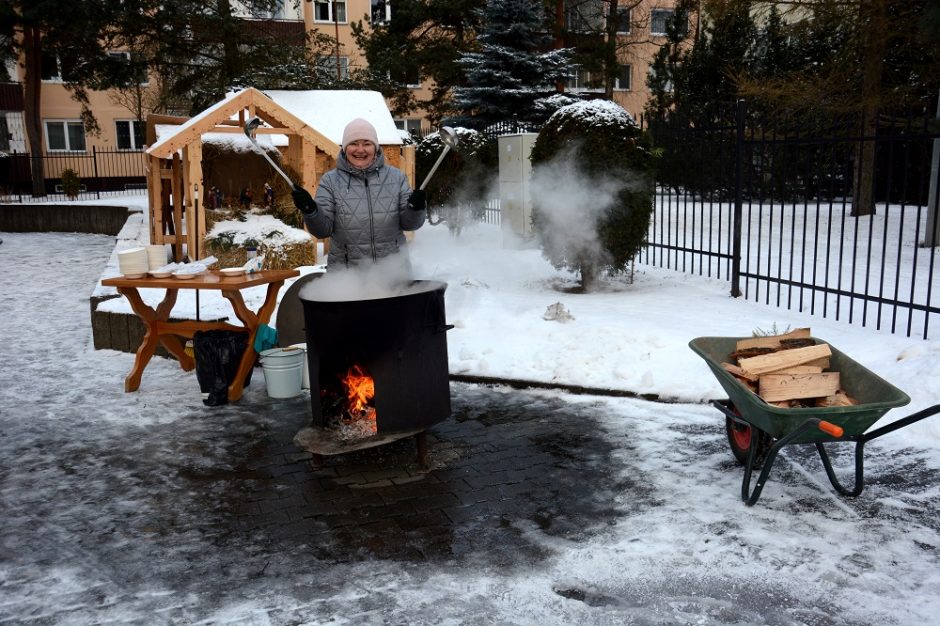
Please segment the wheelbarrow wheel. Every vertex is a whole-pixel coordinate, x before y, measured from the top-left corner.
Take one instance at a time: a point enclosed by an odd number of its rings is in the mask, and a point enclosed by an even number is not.
[[[735,420],[726,416],[726,429],[728,441],[735,459],[742,465],[746,464],[750,445],[753,437],[757,437],[757,449],[753,467],[758,468],[762,466],[767,454],[773,443],[773,439],[769,434],[742,421]],[[733,405],[732,409],[735,414],[740,415],[740,413]]]

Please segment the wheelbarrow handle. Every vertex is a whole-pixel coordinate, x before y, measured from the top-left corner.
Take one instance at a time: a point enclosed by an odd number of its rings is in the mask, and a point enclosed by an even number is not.
[[[825,420],[819,420],[817,427],[820,430],[836,438],[841,438],[844,433],[844,428]]]
[[[858,439],[866,442],[899,429],[936,414],[940,412],[940,403],[927,408],[870,432],[860,436]]]

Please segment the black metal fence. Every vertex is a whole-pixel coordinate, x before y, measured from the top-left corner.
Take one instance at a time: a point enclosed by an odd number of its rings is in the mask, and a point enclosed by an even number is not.
[[[47,200],[59,200],[67,198],[62,183],[62,173],[70,169],[79,176],[78,199],[99,199],[104,196],[146,193],[146,155],[143,151],[100,150],[93,146],[89,152],[73,152],[57,154],[47,154],[40,156]],[[30,153],[13,152],[0,155],[0,198],[19,202],[33,197],[32,160]]]
[[[931,116],[881,114],[865,133],[860,119],[774,119],[750,114],[742,101],[729,122],[710,125],[648,124],[655,141],[663,151],[654,217],[640,262],[731,281],[731,293],[758,302],[928,339],[930,324],[940,322],[940,269],[937,257],[940,229],[937,212],[939,190],[936,181],[940,168],[934,147],[940,144],[940,123]]]

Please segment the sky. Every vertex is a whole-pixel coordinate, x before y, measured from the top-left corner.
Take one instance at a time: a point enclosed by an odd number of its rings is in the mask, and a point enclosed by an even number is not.
[[[174,545],[162,544],[160,561],[134,564],[143,547],[114,531],[125,517],[152,506],[144,490],[130,486],[116,495],[102,486],[98,497],[69,497],[109,481],[132,486],[135,468],[101,464],[78,485],[67,471],[71,452],[99,448],[103,459],[118,440],[148,462],[155,456],[172,464],[188,451],[175,437],[202,436],[190,445],[209,451],[224,445],[225,432],[199,430],[204,408],[191,374],[160,358],[146,370],[140,392],[123,394],[123,380],[134,355],[92,348],[88,297],[109,292],[98,281],[117,274],[116,251],[147,242],[140,214],[134,212],[118,237],[61,233],[1,233],[0,258],[11,270],[0,284],[4,320],[0,335],[0,624],[97,622],[168,623],[161,610],[183,606],[196,624],[409,623],[420,605],[422,623],[593,624],[933,624],[940,609],[940,493],[940,419],[928,419],[874,441],[866,449],[866,491],[857,499],[838,498],[810,455],[785,449],[772,478],[755,508],[740,503],[740,468],[730,464],[722,417],[706,400],[726,397],[716,379],[687,343],[698,336],[735,336],[804,327],[909,394],[911,405],[891,410],[879,425],[940,402],[940,341],[899,336],[730,297],[728,282],[639,265],[595,294],[576,293],[574,276],[551,266],[537,249],[489,225],[469,226],[456,238],[443,226],[423,226],[408,246],[416,278],[446,282],[449,369],[454,374],[580,386],[660,396],[661,404],[630,398],[455,384],[451,393],[460,398],[504,395],[557,404],[598,422],[598,435],[620,452],[608,472],[625,480],[644,475],[657,495],[654,507],[614,494],[610,502],[622,515],[599,535],[576,539],[543,536],[534,528],[518,526],[551,556],[534,565],[504,570],[468,563],[429,564],[421,570],[388,561],[337,564],[331,609],[299,590],[314,583],[290,572],[304,555],[280,555],[287,561],[276,577],[230,590],[208,609],[205,598],[225,585],[225,575],[194,582],[188,593],[170,592],[166,580],[194,554],[223,559],[211,538],[181,534]],[[366,577],[382,608],[361,609],[357,619],[341,617],[345,606],[360,606],[353,576]],[[202,293],[200,316],[230,315],[227,301]],[[173,316],[195,316],[196,301],[183,290]],[[562,586],[588,589],[588,603],[567,600],[555,591]],[[755,600],[748,613],[727,600],[728,589]],[[130,312],[123,297],[103,302],[105,310]],[[245,402],[259,401],[265,386],[251,384]],[[246,303],[256,309],[264,290],[246,291]],[[68,603],[94,593],[100,608]],[[144,197],[111,200],[141,209]],[[96,540],[74,543],[72,533],[92,533]],[[843,455],[836,469],[847,472],[851,462]],[[127,563],[106,565],[124,550]],[[160,293],[144,293],[145,300],[155,303]]]

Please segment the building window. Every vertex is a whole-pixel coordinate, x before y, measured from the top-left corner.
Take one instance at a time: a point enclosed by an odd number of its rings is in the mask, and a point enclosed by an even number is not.
[[[397,119],[393,121],[399,130],[404,130],[416,138],[420,137],[421,131],[421,119]]]
[[[373,24],[381,24],[389,22],[391,19],[391,0],[371,0],[371,20]]]
[[[604,30],[605,18],[605,10],[606,2],[603,0],[580,0],[578,1],[569,3],[565,10],[566,28],[572,32],[600,32]]]
[[[146,68],[140,67],[132,68],[132,77],[122,86],[127,87],[133,84],[144,86],[149,83]],[[130,66],[131,62],[131,56],[130,52],[124,51],[109,51],[106,55],[110,58]]]
[[[615,79],[614,88],[616,90],[629,91],[632,87],[632,66],[628,64],[624,65],[619,65],[617,75]]]
[[[62,82],[61,63],[57,55],[47,53],[43,53],[41,57],[41,78],[43,81],[58,82]]]
[[[337,79],[337,57],[333,55],[328,56],[318,56],[316,59],[316,66],[319,74],[326,79]],[[349,78],[349,57],[345,56],[339,56],[339,80],[344,80]]]
[[[566,89],[573,91],[583,91],[591,87],[591,73],[581,67],[574,69],[568,75],[566,81]]]
[[[616,22],[615,27],[615,32],[618,34],[630,34],[632,21],[631,9],[629,8],[618,7],[615,18]]]
[[[286,15],[284,5],[284,0],[278,0],[273,4],[268,0],[249,0],[249,12],[251,17],[261,19],[284,19]]]
[[[7,121],[7,117],[5,113],[0,112],[0,152],[10,152],[10,144],[11,132],[10,134]]]
[[[672,9],[652,9],[650,15],[650,27],[651,35],[665,36],[668,35],[668,27],[676,12]],[[679,36],[686,37],[688,30],[687,15],[681,15],[682,22],[679,28]]]
[[[144,123],[136,120],[119,120],[115,122],[116,128],[117,146],[119,150],[142,150],[144,145]]]
[[[671,78],[665,82],[663,87],[664,91],[669,93],[673,92],[674,88]],[[651,66],[648,69],[648,75],[651,81],[656,80],[657,74],[655,67]]]
[[[400,67],[390,71],[390,79],[395,82],[404,85],[408,88],[421,88],[421,80],[419,71],[417,67]]]
[[[346,23],[346,4],[345,0],[315,0],[314,5],[314,22],[335,22]],[[336,15],[332,14],[335,6]]]
[[[50,151],[72,151],[83,152],[86,150],[84,126],[80,120],[46,120],[45,124],[47,143],[47,149]]]

